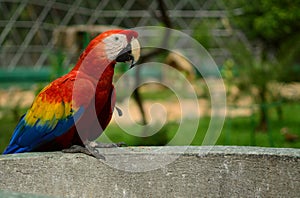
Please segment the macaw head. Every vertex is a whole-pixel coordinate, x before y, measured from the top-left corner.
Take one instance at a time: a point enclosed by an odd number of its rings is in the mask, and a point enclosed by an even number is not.
[[[138,61],[140,54],[140,45],[137,39],[138,35],[137,31],[130,30],[126,30],[117,29],[113,30],[105,31],[93,39],[89,44],[86,49],[83,53],[80,58],[82,59],[86,58],[87,54],[92,53],[93,60],[96,57],[100,57],[103,61],[104,59],[108,62],[129,62],[132,67]]]
[[[132,30],[113,30],[102,33],[105,37],[106,36],[103,40],[104,45],[105,43],[105,49],[107,56],[108,59],[112,61],[114,60],[117,62],[130,62],[131,67],[136,63],[139,58],[140,54],[140,47],[139,43],[137,39],[138,35],[138,33]]]

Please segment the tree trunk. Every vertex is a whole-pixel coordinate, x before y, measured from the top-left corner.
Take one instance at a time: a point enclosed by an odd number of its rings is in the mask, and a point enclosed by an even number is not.
[[[259,115],[260,113],[259,123],[256,129],[257,131],[261,131],[266,132],[268,129],[268,110],[266,94],[267,90],[266,85],[262,85],[262,86],[259,91],[260,106],[259,107]]]

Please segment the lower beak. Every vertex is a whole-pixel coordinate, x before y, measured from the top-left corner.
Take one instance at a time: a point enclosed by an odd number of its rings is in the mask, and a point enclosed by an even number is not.
[[[117,56],[116,61],[119,62],[129,62],[130,64],[130,68],[131,68],[135,65],[139,58],[140,54],[140,46],[138,41],[136,40],[138,39],[134,39],[122,50],[121,50]]]

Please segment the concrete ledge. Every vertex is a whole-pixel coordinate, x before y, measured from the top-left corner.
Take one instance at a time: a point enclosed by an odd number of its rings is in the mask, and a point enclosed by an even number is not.
[[[230,147],[216,146],[214,147],[131,147],[119,149],[101,149],[107,160],[104,162],[82,154],[64,154],[60,152],[48,153],[27,153],[15,155],[0,156],[0,190],[8,191],[58,197],[300,197],[300,149],[284,149],[249,147]],[[147,170],[153,166],[153,170]]]

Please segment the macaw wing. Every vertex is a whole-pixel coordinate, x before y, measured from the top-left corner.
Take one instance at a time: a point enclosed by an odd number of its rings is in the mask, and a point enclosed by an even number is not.
[[[85,108],[84,105],[74,107],[72,99],[72,90],[66,90],[66,86],[63,86],[59,88],[57,87],[52,87],[55,85],[51,84],[48,87],[44,88],[36,98],[31,107],[26,114],[22,117],[15,130],[12,137],[9,145],[3,153],[3,154],[14,153],[29,152],[33,150],[39,146],[44,144],[67,132],[80,118],[84,112]],[[66,93],[70,94],[66,98]],[[73,86],[67,86],[68,88]]]
[[[54,122],[57,124],[52,124],[50,120],[45,123],[38,121],[32,126],[27,123],[25,119],[26,118],[26,114],[22,117],[15,130],[9,145],[3,153],[3,154],[14,153],[29,152],[41,145],[52,140],[56,137],[61,135],[68,131],[76,122],[80,117],[84,111],[84,109],[82,106],[75,114],[59,120]]]

